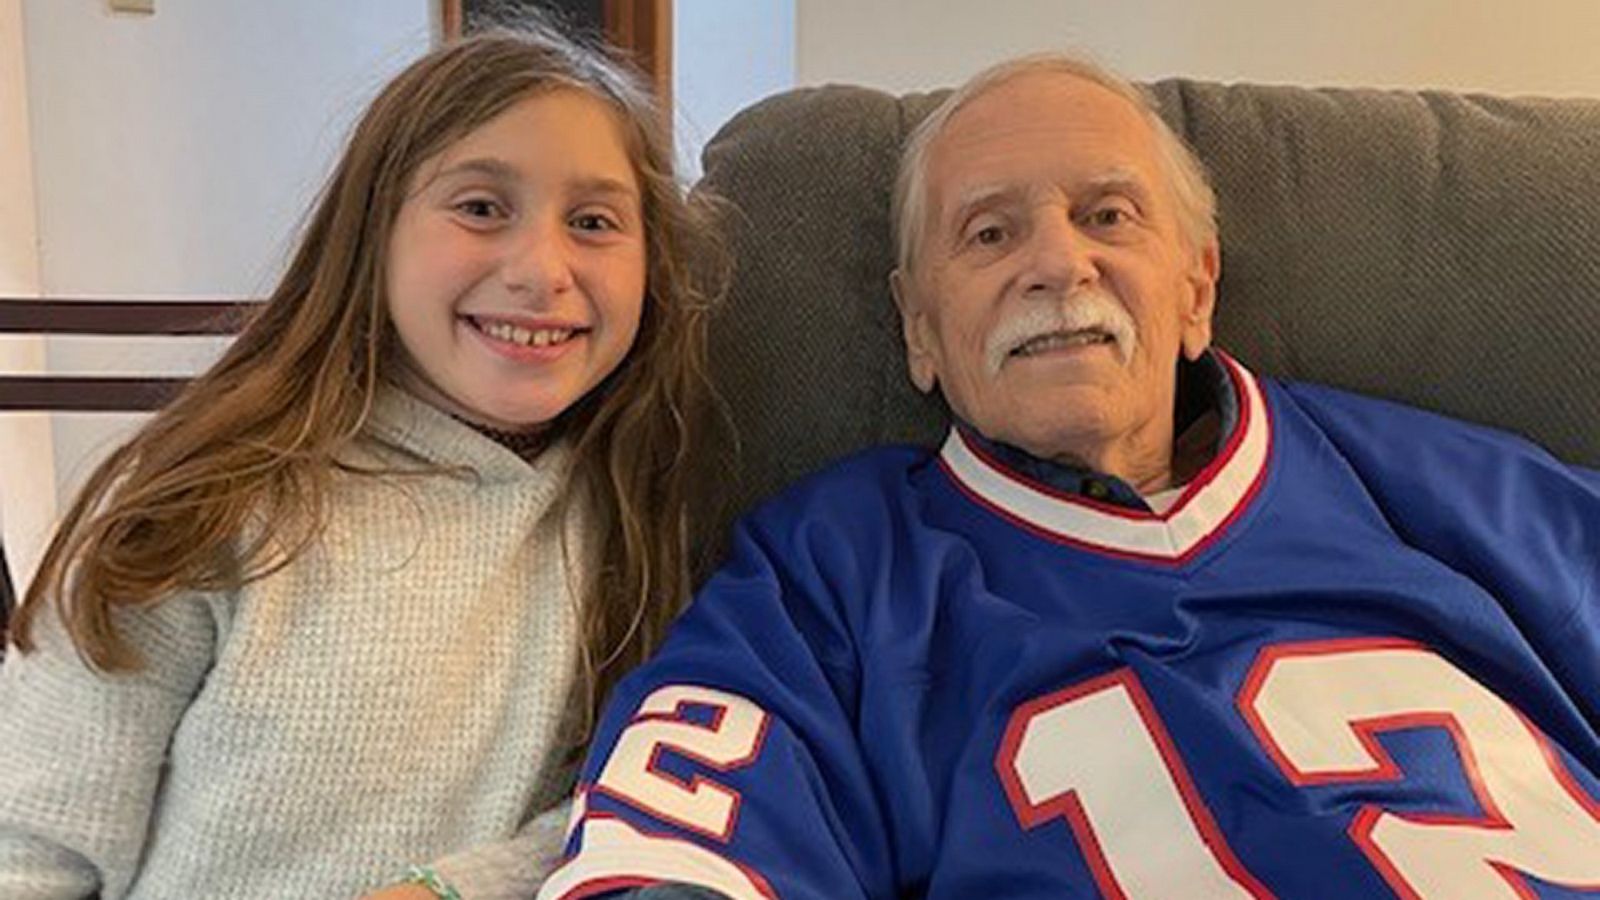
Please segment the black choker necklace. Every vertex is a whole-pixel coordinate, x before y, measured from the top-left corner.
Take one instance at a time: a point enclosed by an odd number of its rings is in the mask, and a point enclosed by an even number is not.
[[[540,455],[550,442],[549,428],[543,427],[522,431],[506,431],[479,424],[458,416],[451,415],[458,421],[502,446],[524,460],[531,460]]]

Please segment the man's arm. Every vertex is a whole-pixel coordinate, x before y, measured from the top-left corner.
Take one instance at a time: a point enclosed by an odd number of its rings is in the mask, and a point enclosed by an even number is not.
[[[1572,698],[1581,698],[1584,716],[1600,728],[1600,472],[1564,464],[1531,443],[1509,434],[1330,389],[1293,384],[1288,393],[1311,416],[1354,469],[1398,536],[1405,542],[1467,576],[1493,594]]]
[[[571,857],[543,887],[541,900],[609,896],[621,890],[662,886],[647,898],[675,896],[667,886],[695,887],[734,900],[779,896],[795,899],[893,896],[885,825],[860,748],[854,714],[857,685],[853,643],[834,591],[856,592],[830,550],[817,550],[817,531],[780,537],[755,525],[739,529],[730,565],[712,579],[654,659],[623,682],[612,699],[580,781]]]
[[[679,884],[666,884],[630,891],[619,896],[625,900],[728,900],[725,895],[702,888]]]

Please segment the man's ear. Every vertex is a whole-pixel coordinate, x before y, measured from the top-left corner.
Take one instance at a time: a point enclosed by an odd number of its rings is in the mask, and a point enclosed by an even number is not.
[[[1181,341],[1184,357],[1192,361],[1199,358],[1212,343],[1212,320],[1215,307],[1217,282],[1220,274],[1220,251],[1217,239],[1213,237],[1194,253],[1189,272],[1186,276],[1187,289],[1183,298],[1183,308],[1180,312]]]
[[[897,267],[889,276],[891,291],[900,314],[910,377],[914,385],[923,393],[931,392],[937,383],[936,369],[931,351],[932,338],[930,324],[922,307],[911,294],[910,278]]]

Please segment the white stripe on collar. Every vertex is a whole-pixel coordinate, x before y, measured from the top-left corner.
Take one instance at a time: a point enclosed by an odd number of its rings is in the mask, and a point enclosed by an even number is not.
[[[956,483],[972,499],[1019,526],[1055,540],[1116,556],[1173,564],[1185,563],[1215,540],[1245,511],[1265,476],[1273,437],[1267,407],[1254,375],[1221,351],[1214,351],[1223,364],[1240,401],[1238,422],[1215,458],[1184,488],[1181,497],[1161,514],[1119,508],[1056,491],[1011,471],[968,441],[953,427],[941,451],[941,464]]]

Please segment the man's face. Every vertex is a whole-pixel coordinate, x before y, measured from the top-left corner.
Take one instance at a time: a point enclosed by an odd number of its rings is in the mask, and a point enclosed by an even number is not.
[[[1095,83],[1062,73],[1027,73],[969,101],[955,114],[928,151],[926,219],[911,271],[894,274],[913,379],[923,391],[939,385],[955,413],[988,437],[1018,446],[1037,456],[1086,463],[1126,478],[1154,453],[1164,464],[1170,450],[1176,367],[1180,352],[1195,358],[1208,346],[1218,256],[1214,242],[1194,249],[1181,233],[1176,204],[1151,130],[1132,103]]]

